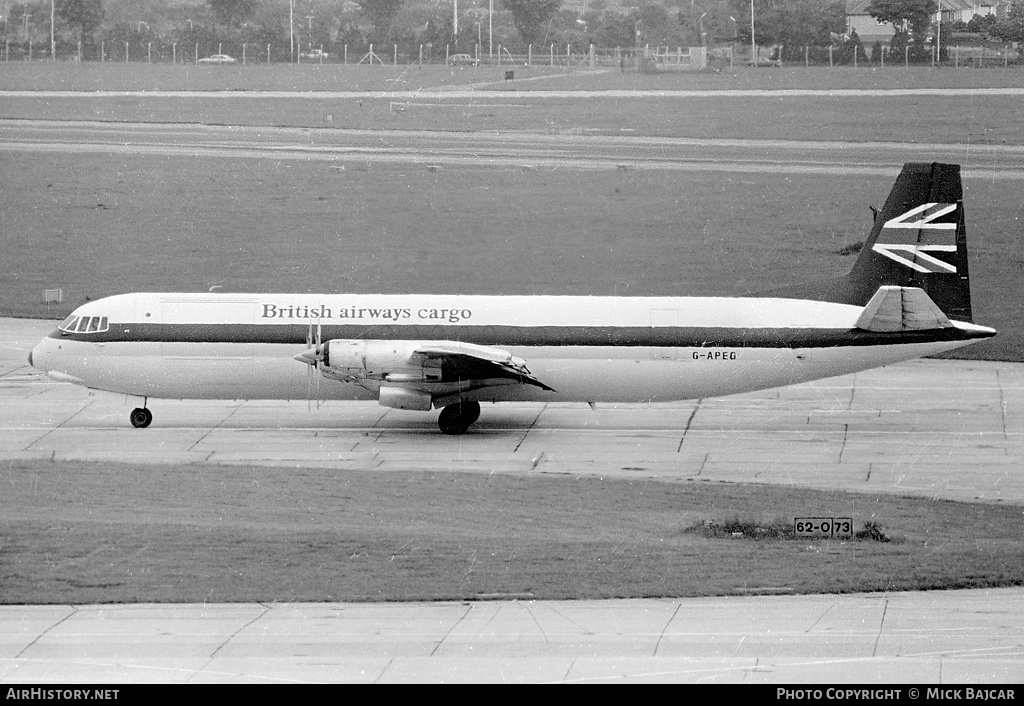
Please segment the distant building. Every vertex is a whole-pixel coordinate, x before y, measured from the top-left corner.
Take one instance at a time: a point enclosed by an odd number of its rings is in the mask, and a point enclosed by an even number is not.
[[[872,0],[846,0],[847,35],[855,30],[863,43],[869,45],[875,42],[889,42],[897,30],[891,23],[879,22],[867,12]],[[939,16],[939,4],[941,4],[941,17],[943,22],[961,21],[968,22],[976,15],[983,16],[994,14],[1000,17],[1004,16],[1011,0],[937,0],[933,21]]]

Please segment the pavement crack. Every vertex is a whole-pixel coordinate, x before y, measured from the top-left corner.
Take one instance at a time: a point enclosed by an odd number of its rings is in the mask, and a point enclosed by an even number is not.
[[[188,450],[189,451],[195,450],[197,446],[211,434],[229,420],[240,408],[244,402],[231,410],[229,414],[208,430],[198,439],[194,443]]]
[[[656,657],[662,641],[669,627],[672,623],[681,608],[682,603],[677,603],[676,608],[672,615],[666,623],[658,637],[652,656],[652,657]]]
[[[473,610],[472,606],[466,606],[466,609],[462,615],[452,625],[449,629],[435,645],[429,656],[434,656],[439,648],[459,625],[466,619]]]
[[[525,431],[523,436],[517,444],[513,451],[513,453],[517,452],[537,423],[540,417],[547,408],[547,404],[545,403]]]
[[[28,451],[33,446],[49,436],[49,435],[62,428],[72,420],[83,413],[87,409],[94,404],[95,400],[90,401],[70,416],[62,421],[61,423],[50,429],[24,447],[23,451]],[[52,456],[50,460],[54,460]],[[56,452],[54,451],[54,457]]]
[[[258,621],[270,612],[271,608],[265,604],[261,603],[257,603],[263,610],[256,616],[241,626],[223,641],[210,655],[208,662],[197,671],[201,673],[213,662],[216,657],[217,653],[244,630]]]
[[[819,622],[821,622],[832,610],[835,606],[835,604],[830,604],[829,606],[814,622],[805,632],[809,633],[813,631]]]
[[[889,600],[887,598],[884,604],[883,611],[879,625],[878,633],[872,650],[872,658],[877,657],[878,644],[883,633],[884,624],[887,612]]]
[[[701,400],[698,400],[697,403],[687,421],[682,434],[676,453],[680,453],[687,433],[691,427],[692,423],[699,408]]]
[[[21,658],[23,654],[32,647],[41,639],[51,631],[55,629],[79,612],[79,609],[73,605],[69,605],[70,612],[65,616],[49,627],[45,630],[40,632],[34,639],[19,652],[15,655],[15,659]]]

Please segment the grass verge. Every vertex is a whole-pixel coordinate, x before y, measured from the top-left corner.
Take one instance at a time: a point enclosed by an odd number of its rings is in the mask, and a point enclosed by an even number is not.
[[[1024,532],[1018,507],[734,484],[558,477],[246,467],[172,466],[17,462],[8,467],[0,508],[0,604],[37,603],[444,600],[508,596],[560,599],[748,594],[752,592],[821,593],[1004,586],[1024,584]],[[858,530],[872,522],[905,539],[899,542],[817,540],[753,541],[697,536],[686,528],[715,517],[742,517],[758,523],[810,515],[853,517]]]

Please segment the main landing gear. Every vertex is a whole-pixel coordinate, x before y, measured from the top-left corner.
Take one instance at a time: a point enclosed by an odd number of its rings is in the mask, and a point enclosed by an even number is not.
[[[147,408],[135,408],[130,414],[129,418],[132,425],[137,428],[147,428],[152,421],[153,415]]]
[[[465,432],[480,417],[480,404],[475,401],[450,404],[443,408],[438,419],[438,425],[441,432],[451,435],[459,435]]]

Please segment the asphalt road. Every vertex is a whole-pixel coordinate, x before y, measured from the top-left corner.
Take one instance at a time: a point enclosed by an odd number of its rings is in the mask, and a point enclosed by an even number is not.
[[[339,164],[379,162],[469,166],[568,167],[575,169],[641,169],[821,174],[865,174],[894,178],[905,161],[939,161],[965,163],[964,178],[1024,180],[1024,147],[1012,145],[967,145],[918,143],[763,140],[753,139],[725,140],[585,134],[542,134],[527,132],[475,132],[459,133],[430,131],[329,129],[29,120],[0,120],[0,142],[6,150],[25,152],[205,156],[316,160]]]

